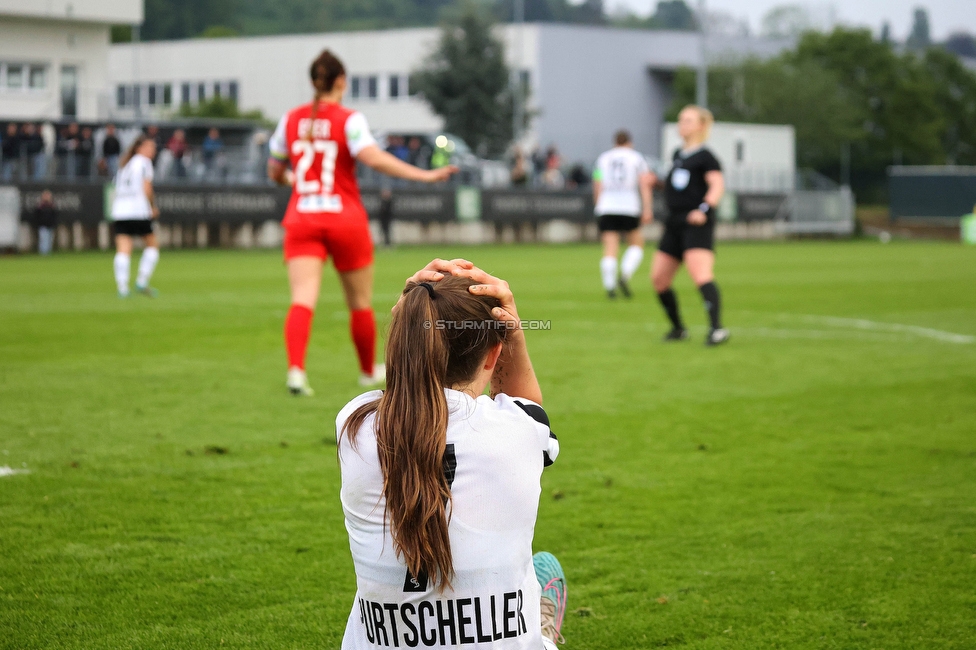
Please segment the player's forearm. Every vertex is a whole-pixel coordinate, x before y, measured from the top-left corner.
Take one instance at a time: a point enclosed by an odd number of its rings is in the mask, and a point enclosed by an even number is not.
[[[640,190],[642,200],[642,204],[645,211],[653,211],[653,196],[652,192],[651,187],[647,185],[643,185]]]
[[[599,202],[599,198],[602,191],[602,184],[598,181],[594,180],[592,185],[593,193],[593,201],[595,206]]]
[[[492,397],[500,393],[515,397],[522,397],[542,405],[542,393],[527,350],[523,330],[513,330],[504,345],[491,381],[490,392]]]
[[[425,177],[425,171],[401,160],[391,154],[376,147],[368,147],[359,153],[357,159],[376,171],[391,176],[413,181],[423,181]]]
[[[274,159],[269,159],[267,167],[267,174],[269,179],[279,185],[287,185],[287,169],[285,165]]]
[[[720,172],[714,175],[710,175],[708,179],[708,190],[704,198],[704,201],[713,207],[717,207],[721,200],[724,193],[724,179]]]

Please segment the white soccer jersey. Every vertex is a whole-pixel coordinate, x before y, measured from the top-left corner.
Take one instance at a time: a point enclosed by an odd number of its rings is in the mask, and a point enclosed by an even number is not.
[[[353,447],[341,431],[354,409],[380,397],[381,391],[372,391],[354,399],[342,409],[336,420],[342,481],[341,500],[357,577],[357,593],[341,645],[344,650],[408,647],[439,648],[466,647],[497,650],[542,650],[539,600],[541,593],[532,564],[532,543],[541,490],[540,479],[544,467],[556,459],[559,448],[542,407],[528,400],[506,396],[473,398],[458,391],[446,390],[449,418],[444,466],[452,495],[449,530],[455,573],[453,589],[440,592],[423,576],[411,577],[395,552],[385,516],[385,499],[373,428],[374,415],[366,419]]]
[[[115,196],[113,201],[111,214],[114,220],[147,220],[152,218],[152,209],[145,192],[144,181],[153,181],[154,173],[152,161],[147,157],[141,154],[135,154],[122,169],[118,171],[115,180]]]
[[[601,181],[602,187],[595,209],[596,216],[609,215],[641,216],[642,203],[639,191],[639,182],[642,175],[649,172],[648,164],[642,154],[629,147],[616,147],[598,156],[594,171],[594,180]]]

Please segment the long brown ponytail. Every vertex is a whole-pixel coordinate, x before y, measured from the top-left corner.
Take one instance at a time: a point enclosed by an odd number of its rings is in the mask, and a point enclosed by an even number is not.
[[[119,160],[119,169],[124,168],[142,145],[150,139],[146,134],[140,133],[129,146]]]
[[[436,283],[409,284],[391,322],[386,349],[387,388],[377,401],[361,406],[348,419],[342,433],[355,445],[357,434],[368,416],[375,413],[375,434],[386,502],[386,514],[397,555],[403,558],[411,575],[416,576],[426,573],[441,589],[450,588],[454,574],[448,527],[448,504],[451,499],[450,487],[445,474],[444,459],[449,412],[444,389],[473,380],[491,347],[505,340],[507,331],[491,316],[491,309],[500,305],[495,298],[474,296],[467,289],[475,283],[467,279],[450,276]]]
[[[305,137],[310,141],[313,139],[314,123],[318,113],[318,106],[321,98],[331,92],[337,79],[345,74],[345,69],[343,64],[330,50],[326,49],[313,61],[310,67],[310,79],[315,90],[312,103],[309,130]]]

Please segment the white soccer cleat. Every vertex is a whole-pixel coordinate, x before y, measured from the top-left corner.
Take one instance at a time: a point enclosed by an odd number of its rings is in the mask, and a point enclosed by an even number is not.
[[[314,392],[309,385],[306,374],[301,368],[293,367],[288,369],[286,384],[288,389],[292,395],[299,396],[313,396]]]
[[[385,364],[374,364],[374,367],[372,375],[366,374],[364,373],[360,375],[359,384],[362,387],[374,387],[385,382],[386,377]]]

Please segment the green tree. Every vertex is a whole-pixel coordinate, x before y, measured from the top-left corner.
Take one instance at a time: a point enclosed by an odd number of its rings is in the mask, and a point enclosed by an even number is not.
[[[914,12],[913,24],[911,32],[906,42],[906,46],[909,50],[916,51],[923,51],[932,45],[930,32],[930,28],[927,10],[923,8],[917,8]]]
[[[657,4],[655,12],[648,21],[649,26],[656,29],[681,30],[697,30],[697,23],[694,13],[684,0],[660,0]]]
[[[512,138],[513,106],[509,83],[510,72],[504,60],[504,46],[492,33],[494,21],[487,12],[473,2],[466,2],[456,16],[444,24],[437,49],[411,77],[411,83],[445,122],[445,130],[461,137],[475,150],[484,150],[493,154],[502,152]]]
[[[976,163],[976,76],[947,51],[932,47],[920,57],[910,53],[899,55],[887,44],[873,39],[869,31],[838,28],[829,34],[808,32],[801,38],[796,49],[766,61],[750,60],[737,64],[713,67],[709,71],[710,106],[719,120],[793,125],[797,133],[797,163],[837,179],[842,148],[851,150],[852,184],[860,199],[884,200],[887,167],[894,162],[913,164]],[[681,106],[694,100],[694,70],[680,70],[675,80],[675,102],[668,115],[672,120]]]
[[[235,119],[257,121],[270,123],[260,110],[240,111],[236,102],[228,98],[214,97],[209,100],[194,105],[188,104],[181,104],[178,114],[182,117],[193,117],[217,119]]]

